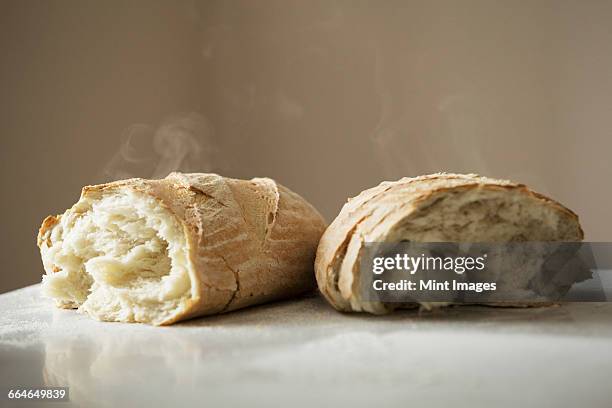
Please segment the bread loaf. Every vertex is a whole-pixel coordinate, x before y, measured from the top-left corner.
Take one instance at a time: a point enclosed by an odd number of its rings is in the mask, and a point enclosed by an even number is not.
[[[412,178],[404,178],[394,182],[384,182],[373,188],[366,190],[346,203],[340,213],[323,234],[318,248],[315,266],[318,287],[330,304],[340,311],[365,311],[373,313],[384,313],[399,307],[414,307],[416,304],[395,304],[379,302],[365,302],[360,295],[360,273],[359,262],[366,242],[398,242],[404,240],[419,242],[505,242],[528,241],[582,241],[583,235],[577,215],[560,204],[519,184],[504,180],[497,180],[476,175],[448,174],[441,173]]]
[[[270,179],[237,180],[212,174],[189,174],[173,173],[161,180],[131,179],[83,188],[80,200],[62,215],[46,217],[40,229],[37,239],[46,273],[43,277],[43,292],[54,299],[59,307],[80,309],[96,319],[106,321],[141,322],[156,325],[166,325],[191,317],[225,312],[264,302],[296,295],[316,287],[313,272],[313,264],[317,243],[325,227],[325,222],[319,213],[301,197]]]

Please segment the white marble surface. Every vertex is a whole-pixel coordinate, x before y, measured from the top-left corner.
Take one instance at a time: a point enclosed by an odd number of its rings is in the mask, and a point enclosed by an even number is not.
[[[383,317],[338,314],[317,296],[261,306],[220,316],[193,320],[179,325],[157,328],[148,326],[97,322],[75,312],[55,309],[48,300],[39,298],[39,286],[35,286],[0,295],[0,380],[3,388],[49,385],[70,387],[71,403],[52,406],[116,407],[141,406],[156,407],[175,406],[227,407],[240,406],[350,406],[541,407],[611,407],[612,403],[612,303],[573,304],[549,308],[524,310],[462,307],[424,314],[412,310]]]

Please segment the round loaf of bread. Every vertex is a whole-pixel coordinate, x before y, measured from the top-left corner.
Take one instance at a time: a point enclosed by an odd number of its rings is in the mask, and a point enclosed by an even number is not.
[[[397,242],[402,241],[427,242],[498,242],[551,241],[582,241],[583,235],[577,215],[557,202],[530,190],[524,185],[504,180],[498,180],[471,174],[467,175],[439,173],[412,178],[404,178],[394,182],[384,182],[373,188],[366,190],[346,203],[337,217],[325,231],[319,244],[315,265],[316,277],[319,289],[328,301],[339,311],[364,311],[378,314],[387,312],[399,307],[413,307],[419,305],[412,303],[405,304],[364,301],[360,294],[360,261],[366,242]]]
[[[107,321],[136,322],[163,325],[196,316],[220,313],[264,302],[296,295],[315,288],[313,264],[318,241],[325,227],[325,222],[319,213],[300,196],[270,179],[237,180],[213,174],[189,174],[173,173],[161,180],[131,179],[83,188],[80,200],[62,215],[46,217],[40,229],[37,239],[46,273],[42,283],[43,293],[54,299],[59,307],[80,309],[96,319]]]

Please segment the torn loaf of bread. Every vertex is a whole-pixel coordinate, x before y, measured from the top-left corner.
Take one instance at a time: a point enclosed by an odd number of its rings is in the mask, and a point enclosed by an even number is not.
[[[384,182],[373,188],[366,190],[346,203],[340,213],[323,234],[317,252],[315,268],[318,287],[327,300],[339,311],[364,311],[377,314],[389,312],[397,308],[419,306],[414,303],[365,302],[360,295],[359,262],[366,242],[513,242],[536,241],[582,241],[583,235],[577,215],[560,204],[519,184],[504,180],[499,180],[473,175],[439,173],[412,178],[404,178],[394,182]]]
[[[161,180],[132,179],[85,187],[78,202],[62,215],[47,217],[39,230],[38,241],[45,270],[42,285],[43,293],[54,299],[60,308],[76,308],[101,321],[141,322],[156,325],[165,325],[196,316],[220,313],[264,302],[296,295],[316,287],[313,272],[313,264],[317,243],[325,227],[325,222],[319,213],[301,197],[270,179],[237,180],[212,174],[191,174],[173,173]]]

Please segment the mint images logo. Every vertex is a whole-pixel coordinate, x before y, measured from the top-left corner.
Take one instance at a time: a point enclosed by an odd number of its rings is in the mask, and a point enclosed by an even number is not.
[[[361,298],[365,301],[399,303],[430,302],[471,303],[578,301],[606,301],[612,298],[612,285],[605,282],[612,282],[612,261],[602,265],[603,260],[611,259],[612,243],[574,242],[522,242],[466,243],[438,242],[428,243],[404,241],[395,243],[377,242],[367,243],[360,257],[359,282],[361,289]]]
[[[462,275],[467,272],[485,270],[486,253],[479,256],[437,256],[421,254],[417,256],[412,256],[406,253],[396,254],[389,256],[382,256],[374,257],[372,261],[372,274],[381,275],[387,271],[394,271],[394,273],[408,274],[413,277],[418,272],[435,271],[452,272],[457,275]],[[397,281],[386,282],[382,279],[375,279],[371,287],[376,291],[394,290],[409,291],[471,291],[479,293],[486,291],[496,291],[496,282],[463,282],[456,279],[445,280],[431,279],[401,279]]]

